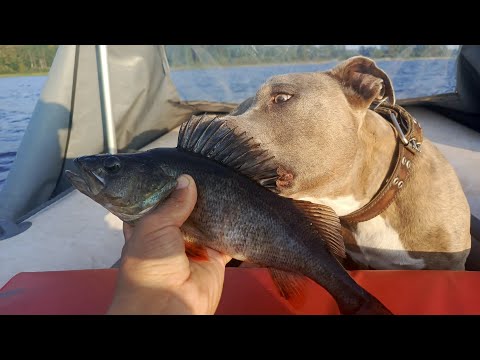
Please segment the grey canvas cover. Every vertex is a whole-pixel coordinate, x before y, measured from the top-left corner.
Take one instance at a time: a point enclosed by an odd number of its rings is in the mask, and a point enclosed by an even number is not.
[[[66,45],[59,48],[45,85],[17,153],[16,159],[0,194],[0,240],[2,236],[2,230],[26,216],[28,212],[35,211],[48,201],[71,187],[63,175],[65,170],[71,168],[73,159],[78,156],[105,152],[106,147],[102,126],[95,45]],[[174,128],[194,114],[205,112],[223,114],[232,110],[237,104],[196,101],[182,101],[171,79],[169,66],[164,45],[141,45],[137,46],[111,45],[108,49],[108,56],[113,117],[115,124],[117,145],[120,152],[136,150]],[[457,85],[454,93],[398,101],[402,105],[424,105],[442,113],[455,120],[480,132],[480,109],[477,97],[480,81],[479,73],[480,46],[469,46],[461,47],[457,65]],[[204,52],[193,51],[200,54],[212,63],[211,57]]]
[[[71,168],[74,157],[105,152],[105,147],[101,115],[95,45],[66,45],[59,48],[27,129],[8,177],[0,195],[0,238],[8,223],[13,223],[28,212],[71,187],[64,175],[64,170]],[[160,45],[137,46],[113,45],[108,47],[108,58],[113,116],[116,130],[117,145],[120,152],[136,150],[174,128],[194,114],[205,112],[225,113],[233,109],[234,104],[212,103],[197,101],[182,103],[172,82],[164,46]]]

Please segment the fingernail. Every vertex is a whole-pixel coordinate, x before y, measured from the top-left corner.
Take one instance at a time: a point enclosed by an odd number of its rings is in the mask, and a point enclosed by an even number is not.
[[[182,189],[188,187],[189,183],[189,178],[183,175],[177,179],[177,184],[176,189]]]

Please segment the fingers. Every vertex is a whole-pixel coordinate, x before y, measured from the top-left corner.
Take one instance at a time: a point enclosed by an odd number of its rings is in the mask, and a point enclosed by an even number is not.
[[[196,185],[193,178],[188,175],[182,175],[177,180],[177,187],[164,203],[159,205],[155,210],[145,216],[133,226],[124,222],[123,232],[127,243],[135,233],[135,238],[140,238],[144,247],[150,252],[155,248],[155,256],[159,258],[159,253],[169,256],[180,251],[183,255],[184,251],[183,237],[179,229],[190,215],[194,208],[197,200],[197,194]],[[220,262],[223,266],[231,260],[230,256],[223,254],[211,249],[207,249],[210,257],[215,259]]]
[[[175,191],[170,196],[162,207],[154,214],[158,217],[163,217],[163,221],[171,221],[170,225],[174,225],[179,227],[185,222],[192,212],[197,200],[197,191],[194,179],[189,175],[182,175],[177,180],[177,186]]]
[[[125,222],[123,224],[123,232],[125,240],[126,241],[128,241],[132,235],[134,230],[134,226],[131,225]]]
[[[188,175],[181,175],[177,180],[177,187],[164,203],[159,205],[156,209],[142,218],[135,227],[142,229],[142,232],[148,232],[161,229],[172,226],[179,228],[186,220],[193,210],[197,199],[197,192],[195,183],[192,177]],[[124,233],[126,236],[131,229],[124,227]]]
[[[210,259],[215,259],[221,263],[223,267],[233,258],[230,256],[219,252],[213,249],[209,248],[207,248],[207,253]]]

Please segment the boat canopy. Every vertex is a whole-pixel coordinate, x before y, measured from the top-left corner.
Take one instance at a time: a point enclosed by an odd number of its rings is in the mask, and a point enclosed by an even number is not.
[[[0,195],[0,238],[8,236],[6,227],[13,227],[50,202],[70,191],[72,187],[64,175],[65,170],[73,168],[73,159],[79,156],[107,152],[106,136],[102,124],[96,52],[94,45],[66,45],[59,47],[47,80],[35,108],[14,162]],[[221,62],[208,52],[208,46],[172,47],[170,54],[164,45],[147,45],[131,46],[113,45],[108,47],[109,81],[116,141],[119,152],[136,151],[179,125],[193,115],[205,113],[225,114],[233,110],[239,102],[255,94],[251,93],[259,84],[247,85],[245,93],[232,91],[222,79],[226,73],[204,69],[204,74],[218,80],[214,85],[202,83],[202,77],[186,79],[185,72],[190,71],[186,62],[185,69],[171,73],[168,59],[187,57],[202,61],[210,66]],[[456,83],[450,92],[411,98],[399,97],[400,105],[420,105],[427,106],[475,130],[480,132],[480,103],[477,98],[480,91],[480,46],[462,46],[459,50],[455,65]],[[251,67],[240,67],[233,75],[248,81]],[[326,70],[335,65],[334,61],[316,66],[315,70]],[[187,80],[191,81],[178,92],[176,86]],[[288,66],[277,69],[284,73],[292,71]],[[391,76],[395,69],[386,70]],[[224,94],[217,97],[213,94]]]
[[[18,222],[36,212],[50,200],[72,188],[63,172],[73,167],[73,159],[79,156],[105,152],[106,146],[102,124],[95,46],[83,45],[59,46],[47,80],[38,100],[14,162],[0,195],[0,226]],[[108,58],[111,95],[117,145],[119,152],[135,151],[171,130],[195,114],[200,114],[205,112],[223,114],[233,110],[235,104],[200,101],[182,102],[172,81],[164,45],[148,46],[108,46]]]

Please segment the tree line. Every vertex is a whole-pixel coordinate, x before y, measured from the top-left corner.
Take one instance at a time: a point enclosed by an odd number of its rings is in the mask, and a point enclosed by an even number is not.
[[[58,45],[0,45],[0,74],[31,73],[48,71],[52,63],[58,47]]]
[[[361,46],[356,49],[348,48],[344,45],[300,45],[278,46],[256,45],[167,45],[167,57],[172,67],[190,67],[198,65],[244,65],[264,63],[318,62],[338,59],[342,60],[358,54],[376,59],[389,58],[406,58],[447,57],[454,56],[459,49],[450,49],[445,45],[394,45],[372,46]]]
[[[318,62],[336,59],[340,60],[356,55],[362,55],[377,59],[386,58],[413,58],[436,57],[447,57],[455,55],[458,49],[450,49],[444,45],[416,45],[412,46],[404,45],[361,46],[357,49],[349,49],[344,45],[298,45],[280,46],[258,45],[167,45],[167,57],[172,68],[193,67],[204,65],[246,65],[268,63]],[[47,72],[52,63],[59,45],[0,45],[0,74]]]

